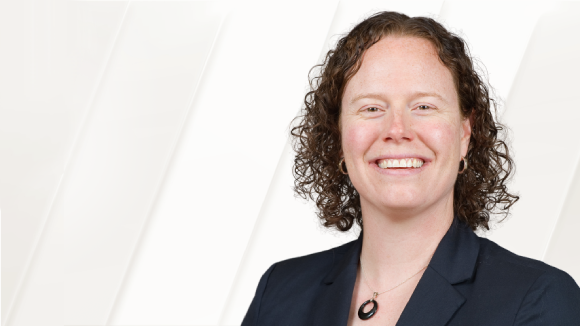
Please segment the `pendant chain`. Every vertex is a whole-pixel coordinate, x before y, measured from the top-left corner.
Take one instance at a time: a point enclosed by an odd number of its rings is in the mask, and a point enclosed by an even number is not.
[[[374,299],[380,295],[393,290],[405,283],[424,270],[429,266],[427,265],[422,268],[417,272],[411,276],[395,286],[385,291],[378,293],[373,291],[372,289],[364,277],[364,272],[363,267],[362,260],[359,256],[359,259],[361,267],[361,277],[371,292],[373,292],[373,299]],[[430,257],[429,262],[431,259]]]

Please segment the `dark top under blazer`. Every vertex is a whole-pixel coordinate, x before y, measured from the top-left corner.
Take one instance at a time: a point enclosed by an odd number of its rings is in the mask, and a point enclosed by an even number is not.
[[[542,262],[515,255],[487,239],[478,237],[464,224],[455,221],[438,246],[429,264],[402,313],[397,326],[418,325],[422,326],[433,325],[488,325],[492,326],[515,325],[533,326],[538,325],[580,325],[580,288],[568,274]],[[279,262],[270,267],[261,278],[255,296],[241,325],[287,325],[298,326],[305,325],[328,326],[347,325],[362,241],[362,236],[356,240],[327,251]]]

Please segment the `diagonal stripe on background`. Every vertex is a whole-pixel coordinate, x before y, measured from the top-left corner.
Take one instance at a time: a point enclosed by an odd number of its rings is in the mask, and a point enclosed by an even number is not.
[[[280,178],[289,174],[290,170],[287,163],[289,154],[292,155],[292,151],[287,143],[282,152],[271,180],[265,197],[263,201],[244,252],[241,258],[234,278],[221,314],[218,325],[235,325],[240,323],[251,300],[253,291],[264,266],[251,259],[257,250],[253,244],[256,240],[257,234],[263,232],[264,216],[265,212],[275,199],[276,189],[283,185],[289,186],[287,183],[280,182]],[[312,40],[324,46],[326,44],[322,39],[325,25],[330,26],[327,30],[326,40],[330,37],[331,27],[335,20],[338,3],[329,1],[322,9],[324,16],[320,15],[316,30],[319,32],[316,36],[321,37],[321,40]],[[308,71],[309,67],[303,66],[304,72]],[[311,55],[316,55],[313,50]],[[320,57],[317,62],[321,62]],[[266,257],[261,256],[263,260]],[[319,19],[323,17],[326,19]]]
[[[545,24],[554,28],[546,31],[546,37],[554,37],[553,43],[544,45],[549,46],[551,50],[549,54],[553,59],[558,58],[557,64],[542,67],[540,72],[546,80],[552,82],[557,79],[557,93],[551,93],[557,100],[544,105],[544,110],[554,107],[559,107],[546,114],[557,122],[549,125],[553,130],[546,130],[546,136],[551,135],[555,137],[553,141],[560,143],[558,149],[566,155],[567,159],[558,156],[558,161],[567,160],[561,178],[562,189],[553,189],[562,192],[561,204],[553,208],[561,208],[556,216],[553,229],[545,246],[545,251],[543,257],[546,262],[566,271],[580,284],[580,259],[576,259],[580,254],[580,238],[577,233],[580,228],[580,140],[580,134],[578,126],[580,122],[580,114],[577,109],[578,105],[576,99],[580,85],[577,77],[580,72],[580,64],[577,60],[580,56],[580,42],[576,36],[580,28],[580,23],[576,20],[569,20],[580,14],[580,3],[563,3],[554,12],[545,16]],[[557,118],[553,115],[562,115]],[[549,123],[544,120],[543,124]],[[559,163],[557,170],[561,167]],[[560,173],[555,174],[560,177]]]
[[[111,321],[116,319],[115,315],[118,308],[118,302],[123,302],[123,296],[126,282],[131,276],[131,272],[136,254],[139,251],[148,222],[163,187],[163,182],[175,153],[175,150],[178,145],[182,135],[184,127],[190,114],[192,103],[196,96],[198,88],[204,74],[204,71],[212,52],[215,43],[219,36],[221,27],[225,14],[223,13],[217,15],[214,10],[213,14],[211,9],[216,9],[215,6],[196,6],[196,12],[201,12],[205,16],[216,15],[213,20],[209,22],[200,19],[204,24],[204,35],[211,36],[210,30],[215,29],[215,31],[211,45],[207,50],[208,41],[212,38],[206,38],[202,44],[198,44],[199,58],[195,61],[201,62],[201,58],[206,53],[204,63],[198,78],[194,84],[191,98],[184,113],[184,115],[177,130],[176,137],[172,144],[166,163],[164,165],[163,171],[156,188],[154,198],[149,205],[145,219],[139,231],[139,235],[134,246],[121,283],[110,309],[105,325],[111,324]],[[216,23],[218,16],[220,22],[216,30]],[[205,45],[205,47],[199,45]]]
[[[535,27],[506,102],[504,120],[512,130],[513,145],[517,169],[512,188],[519,193],[521,199],[513,208],[513,216],[503,225],[492,233],[490,237],[507,248],[519,254],[537,259],[542,259],[557,220],[561,212],[580,151],[580,131],[577,127],[580,117],[577,110],[573,109],[577,105],[574,95],[580,87],[580,82],[576,77],[580,70],[580,65],[577,59],[580,54],[580,40],[575,36],[580,27],[572,17],[580,12],[580,3],[563,3],[545,11]],[[550,166],[546,165],[546,158],[557,160],[558,164]]]
[[[580,239],[577,234],[580,227],[580,156],[577,161],[574,177],[570,179],[570,186],[566,194],[566,198],[550,239],[547,245],[544,261],[550,264],[566,271],[575,279],[576,283],[580,284],[580,260],[572,257],[577,257],[580,252]]]
[[[74,20],[86,14],[72,3],[49,1],[41,3],[33,1],[32,24],[37,29],[32,36],[20,36],[35,45],[42,44],[49,38],[48,49],[36,48],[34,61],[35,85],[25,90],[32,93],[29,102],[19,99],[12,116],[1,120],[10,122],[15,130],[27,132],[28,139],[40,135],[41,150],[19,142],[12,137],[1,137],[10,141],[22,152],[33,150],[25,156],[9,155],[15,166],[9,170],[18,181],[18,187],[24,187],[26,195],[21,198],[12,198],[2,195],[3,206],[9,214],[2,222],[10,236],[15,236],[19,242],[12,241],[9,237],[3,236],[4,248],[10,248],[10,253],[27,260],[23,267],[19,261],[4,254],[2,297],[9,298],[2,307],[3,325],[61,325],[63,321],[61,301],[49,299],[62,296],[63,285],[62,236],[62,222],[55,212],[78,150],[81,145],[85,128],[112,54],[128,8],[128,3],[124,2],[106,4],[104,10],[91,12],[91,16],[105,19],[108,23],[102,24],[97,31]],[[75,36],[90,34],[96,38],[90,50],[83,46],[88,45],[77,39],[77,48],[67,49],[59,40],[67,40],[67,26],[58,24],[67,21],[77,27]],[[33,117],[43,117],[42,126],[56,126],[60,131],[49,131],[30,123],[31,112]],[[2,182],[12,196],[19,196],[11,182]],[[69,73],[71,63],[80,75],[73,79]],[[32,177],[29,183],[18,174],[22,172]],[[14,115],[29,113],[23,121]],[[41,167],[31,167],[29,162],[42,163]],[[13,16],[27,22],[16,10]],[[37,236],[26,245],[27,235]],[[21,272],[6,273],[7,268],[18,270]],[[37,232],[30,232],[36,224],[40,226]],[[27,60],[26,55],[11,63]],[[18,32],[19,26],[15,24],[10,27]],[[14,222],[24,225],[25,229],[20,229]],[[76,13],[76,17],[66,16],[71,12]],[[32,126],[38,129],[32,130],[22,126]],[[26,250],[28,244],[32,244],[30,252]],[[17,91],[9,97],[19,96]],[[67,135],[68,129],[75,132]],[[4,132],[13,130],[2,128]],[[45,17],[54,17],[54,21]],[[11,178],[2,178],[7,181]]]
[[[65,324],[89,325],[105,323],[114,303],[157,191],[185,114],[191,103],[192,87],[198,80],[213,39],[213,33],[202,34],[199,38],[192,37],[192,31],[219,27],[219,19],[201,10],[208,4],[188,2],[137,2],[132,4],[127,15],[126,26],[119,38],[119,42],[87,128],[84,142],[64,193],[60,213],[64,220],[67,243],[66,279],[64,304]]]
[[[244,4],[231,8],[209,62],[193,106],[193,111],[186,127],[145,235],[127,284],[125,294],[113,324],[145,323],[173,323],[218,324],[220,315],[205,313],[223,307],[244,249],[237,244],[247,242],[286,141],[287,127],[301,101],[307,77],[295,65],[310,67],[315,63],[325,31],[312,32],[312,27],[318,17],[333,14],[324,12],[325,4],[280,4],[263,2],[250,7]],[[296,26],[295,19],[307,11],[306,23]],[[284,16],[267,14],[284,11]]]

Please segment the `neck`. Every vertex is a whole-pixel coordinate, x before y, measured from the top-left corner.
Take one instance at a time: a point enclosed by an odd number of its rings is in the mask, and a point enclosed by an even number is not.
[[[389,211],[389,212],[375,210],[367,205],[362,205],[363,213],[363,241],[361,255],[361,260],[364,265],[364,277],[372,284],[378,288],[386,288],[411,275],[427,265],[439,243],[451,225],[453,218],[453,207],[451,198],[451,204],[447,203],[431,209],[420,212]]]

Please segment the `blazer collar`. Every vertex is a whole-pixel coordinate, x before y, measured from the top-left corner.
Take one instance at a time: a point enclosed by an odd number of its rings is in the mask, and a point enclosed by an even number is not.
[[[361,232],[357,240],[353,241],[351,246],[343,246],[333,249],[333,267],[330,272],[324,279],[324,283],[328,285],[333,284],[338,277],[343,273],[352,273],[353,269],[356,277],[356,273],[358,266],[360,254],[362,247],[363,232]]]
[[[456,218],[438,246],[429,264],[405,308],[397,324],[398,325],[445,325],[458,308],[464,303],[465,298],[453,288],[453,285],[469,280],[474,275],[479,248],[479,239],[467,225]],[[358,239],[353,242],[351,246],[342,246],[333,250],[333,267],[323,281],[326,286],[314,308],[316,325],[346,325],[347,323],[362,244],[362,231]]]
[[[311,325],[322,326],[326,326],[347,325],[349,315],[354,284],[356,280],[358,264],[362,242],[362,232],[358,239],[350,243],[337,248],[333,249],[333,266],[331,270],[323,280],[321,286],[321,290],[313,305],[311,313],[313,317]]]
[[[466,300],[452,285],[470,280],[474,276],[479,249],[479,239],[467,225],[455,219],[448,231],[439,244],[428,267],[425,271],[400,317],[397,323],[398,326],[411,325],[446,325],[450,319]]]
[[[475,266],[479,251],[479,239],[467,224],[460,221],[456,218],[443,238],[437,248],[430,262],[429,267],[435,270],[451,284],[456,284],[471,279],[475,270]]]

